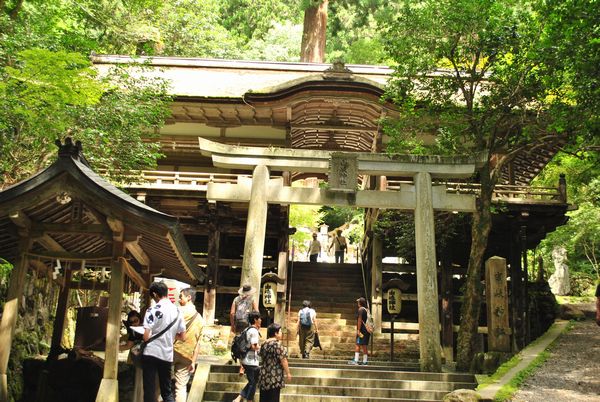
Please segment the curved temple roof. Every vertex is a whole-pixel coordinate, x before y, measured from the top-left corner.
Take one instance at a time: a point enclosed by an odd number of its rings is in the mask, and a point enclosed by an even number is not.
[[[58,251],[68,259],[68,255],[93,257],[110,256],[112,252],[110,221],[122,221],[125,242],[136,246],[137,254],[146,255],[137,265],[149,265],[150,274],[159,274],[188,282],[204,280],[204,274],[197,266],[180,229],[177,218],[158,211],[136,200],[106,181],[91,169],[81,154],[79,144],[73,145],[68,138],[67,143],[59,150],[59,157],[51,166],[29,178],[0,192],[0,255],[12,262],[16,256],[20,230],[26,229],[35,241],[31,254],[44,256]]]

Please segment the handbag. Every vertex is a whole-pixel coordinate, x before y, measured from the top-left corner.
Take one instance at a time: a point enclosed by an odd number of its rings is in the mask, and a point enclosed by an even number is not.
[[[347,247],[347,243],[341,244],[341,242],[340,242],[338,237],[336,237],[336,239],[340,247],[341,252],[342,251],[346,251]]]
[[[172,327],[179,318],[179,310],[175,319],[165,328],[158,333],[159,334],[154,335],[146,341],[143,341],[139,343],[134,345],[130,350],[130,355],[131,359],[135,365],[141,365],[141,360],[145,349],[148,343],[149,343],[161,336],[168,330]]]
[[[317,347],[322,350],[323,350],[320,341],[318,332],[315,332],[314,340],[313,345],[313,346],[316,350]]]

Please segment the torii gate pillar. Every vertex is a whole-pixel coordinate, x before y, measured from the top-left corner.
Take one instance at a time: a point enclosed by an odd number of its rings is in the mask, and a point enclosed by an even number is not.
[[[250,284],[257,292],[254,297],[259,297],[259,293],[261,281],[267,218],[267,211],[268,207],[267,200],[269,177],[269,169],[263,165],[259,165],[254,168],[253,174],[245,238],[241,278],[241,284]]]
[[[416,200],[416,206],[414,211],[417,278],[418,316],[419,324],[420,365],[422,371],[441,372],[441,351],[440,344],[438,294],[435,241],[434,216],[431,175],[427,172],[418,172],[414,177]]]

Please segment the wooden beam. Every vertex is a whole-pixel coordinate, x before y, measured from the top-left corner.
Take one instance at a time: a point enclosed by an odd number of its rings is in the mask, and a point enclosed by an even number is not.
[[[147,254],[142,248],[139,244],[139,240],[141,236],[134,241],[126,241],[125,244],[126,248],[132,255],[141,265],[148,266],[150,265],[150,258]]]
[[[133,282],[135,282],[140,288],[141,289],[148,289],[148,285],[147,283],[128,261],[125,260],[124,267],[125,274],[131,278]]]
[[[350,132],[350,131],[371,132],[378,132],[378,127],[364,127],[348,125],[336,125],[314,124],[295,124],[291,126],[291,129],[312,130],[337,131]]]
[[[50,251],[62,252],[66,252],[66,250],[56,241],[49,235],[45,234],[40,237],[33,238],[34,241],[41,245],[45,248]]]
[[[15,210],[17,211],[11,211],[8,215],[11,221],[18,227],[25,230],[29,231],[32,223],[30,219],[24,212],[20,210]]]
[[[112,234],[108,226],[101,224],[66,223],[52,223],[34,222],[31,227],[32,232],[36,233],[49,233],[72,234],[89,234],[102,235],[109,238]]]
[[[115,218],[109,217],[106,218],[107,222],[109,226],[113,233],[113,240],[121,242],[123,239],[124,234],[125,230],[124,225],[122,221]]]
[[[34,257],[52,259],[58,259],[70,261],[87,260],[111,260],[111,254],[101,253],[77,253],[62,251],[45,251],[47,252],[35,253],[29,253],[29,256]]]
[[[19,304],[22,298],[28,264],[28,258],[26,253],[31,246],[31,240],[27,238],[21,238],[19,242],[19,253],[12,272],[10,278],[9,286],[4,306],[3,313],[0,319],[0,352],[0,401],[5,402],[9,400],[8,395],[8,380],[7,373],[9,357],[18,316]],[[13,377],[10,381],[17,381]]]
[[[109,291],[109,287],[110,283],[108,281],[102,282],[87,280],[73,281],[73,279],[70,283],[70,289],[92,290],[105,291]]]
[[[242,259],[231,259],[219,258],[219,266],[237,266],[242,267]],[[265,268],[277,268],[279,262],[272,260],[263,260],[262,266]],[[208,265],[208,257],[194,257],[195,262],[199,265]]]
[[[59,293],[54,322],[49,357],[52,360],[56,360],[58,357],[64,331],[65,327],[65,320],[67,312],[70,286],[73,270],[65,268],[64,283]]]

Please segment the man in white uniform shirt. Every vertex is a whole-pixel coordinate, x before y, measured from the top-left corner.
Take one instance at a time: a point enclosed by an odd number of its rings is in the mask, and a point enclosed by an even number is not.
[[[161,396],[164,402],[174,402],[171,384],[171,367],[173,360],[173,344],[176,339],[184,341],[186,328],[183,318],[179,313],[177,308],[168,298],[168,286],[162,282],[155,282],[150,285],[149,290],[150,297],[156,302],[155,306],[148,309],[144,318],[144,342],[148,342],[144,350],[142,358],[144,402],[156,402],[157,398],[155,393],[156,387],[155,380],[158,375]],[[159,336],[150,340],[170,325],[172,326]]]

